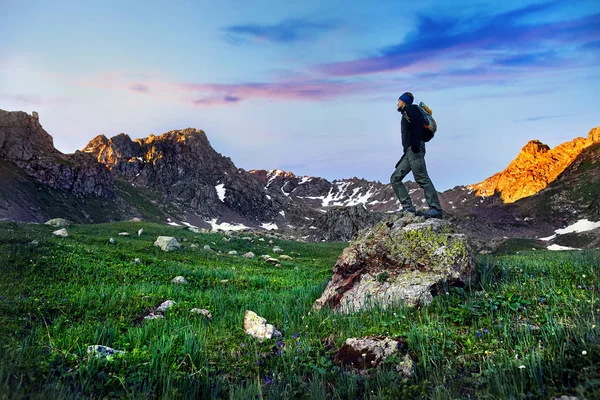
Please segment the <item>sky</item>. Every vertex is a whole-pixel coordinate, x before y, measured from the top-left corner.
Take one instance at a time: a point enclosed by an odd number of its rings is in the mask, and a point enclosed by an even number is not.
[[[0,110],[38,112],[42,126],[54,139],[55,146],[66,154],[82,148],[99,133],[111,137],[123,132],[133,139],[190,127],[204,130],[214,149],[245,169],[279,169],[330,180],[356,177],[387,183],[402,150],[400,132],[401,115],[396,111],[397,98],[407,90],[431,108],[439,126],[435,138],[427,144],[426,159],[429,174],[438,191],[476,183],[504,169],[529,140],[537,139],[552,147],[586,134],[600,122],[600,3],[593,1],[522,1],[446,0],[296,1],[142,1],[0,0]]]

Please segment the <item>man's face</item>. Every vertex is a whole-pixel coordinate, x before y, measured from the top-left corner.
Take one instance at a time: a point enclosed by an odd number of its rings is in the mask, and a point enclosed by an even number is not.
[[[397,110],[400,111],[405,108],[406,103],[399,99],[397,105]]]

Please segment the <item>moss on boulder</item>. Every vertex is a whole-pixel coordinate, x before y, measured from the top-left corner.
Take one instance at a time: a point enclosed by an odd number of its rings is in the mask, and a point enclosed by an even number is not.
[[[453,225],[447,221],[413,216],[405,214],[387,218],[372,228],[361,232],[342,253],[333,269],[333,276],[322,295],[315,303],[314,308],[319,309],[326,305],[341,312],[357,312],[376,304],[386,306],[401,303],[411,306],[429,303],[438,292],[443,291],[449,286],[462,286],[472,281],[475,275],[475,263],[465,235],[457,233]]]

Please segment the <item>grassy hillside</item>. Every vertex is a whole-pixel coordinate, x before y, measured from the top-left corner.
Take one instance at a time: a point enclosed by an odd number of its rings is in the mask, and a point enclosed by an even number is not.
[[[297,243],[255,235],[196,234],[184,229],[155,224],[130,222],[68,226],[69,238],[57,238],[50,234],[55,228],[31,224],[0,223],[0,398],[73,398],[84,397],[129,398],[337,398],[341,399],[454,398],[547,398],[571,393],[584,398],[600,398],[600,363],[598,286],[600,251],[556,252],[541,251],[481,258],[477,261],[482,283],[437,297],[430,306],[414,309],[377,310],[351,315],[336,315],[326,311],[310,312],[331,275],[331,269],[345,243]],[[416,365],[416,376],[406,380],[396,372],[393,358],[382,368],[365,375],[342,369],[333,363],[333,353],[347,338],[367,335],[405,336]],[[253,310],[283,332],[283,338],[259,342],[243,332],[244,310]],[[185,247],[169,254],[151,245],[159,234],[175,236]],[[126,352],[103,360],[87,354],[88,345],[103,344]],[[293,258],[276,266],[265,264],[258,256],[272,253],[275,244]],[[178,303],[162,319],[148,320],[142,318],[167,299]],[[189,312],[193,308],[206,308],[212,312],[212,320]],[[231,250],[256,253],[255,260],[226,254]],[[172,277],[183,275],[189,284],[171,284]],[[211,252],[201,250],[207,244],[217,251]],[[145,232],[139,238],[135,232],[143,227]],[[133,236],[118,236],[118,232],[129,232]]]

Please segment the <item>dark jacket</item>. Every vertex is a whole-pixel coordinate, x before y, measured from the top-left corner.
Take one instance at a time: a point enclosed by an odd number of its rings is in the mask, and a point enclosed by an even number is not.
[[[401,112],[403,116],[401,123],[401,131],[403,151],[406,152],[411,146],[414,152],[419,152],[421,143],[424,139],[424,126],[423,117],[420,111],[416,105],[407,105]]]

